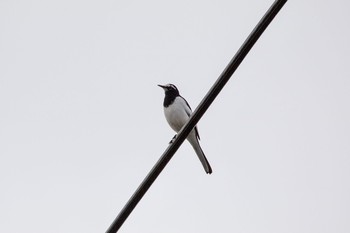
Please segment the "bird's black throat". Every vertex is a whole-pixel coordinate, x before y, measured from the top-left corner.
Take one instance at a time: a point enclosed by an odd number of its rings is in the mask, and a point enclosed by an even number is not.
[[[176,89],[167,89],[165,92],[165,96],[163,104],[164,107],[167,107],[172,104],[177,96],[179,96],[179,91]]]
[[[164,107],[167,107],[173,103],[175,99],[175,98],[179,95],[173,92],[168,92],[170,93],[165,93],[165,96],[163,104]]]

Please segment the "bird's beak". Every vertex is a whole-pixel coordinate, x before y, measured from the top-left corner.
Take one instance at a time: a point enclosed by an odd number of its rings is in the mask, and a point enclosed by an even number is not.
[[[161,85],[157,85],[160,87],[164,89],[165,89],[165,86]]]

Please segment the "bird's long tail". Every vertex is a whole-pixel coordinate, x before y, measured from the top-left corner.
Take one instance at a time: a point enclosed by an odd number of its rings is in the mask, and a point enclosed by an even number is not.
[[[194,149],[205,170],[207,174],[211,174],[212,173],[212,169],[203,151],[200,146],[198,139],[195,137],[191,137],[191,135],[189,136],[192,138],[188,138],[188,140]]]

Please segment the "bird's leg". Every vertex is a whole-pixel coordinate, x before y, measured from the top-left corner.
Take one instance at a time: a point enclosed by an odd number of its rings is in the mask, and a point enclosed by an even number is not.
[[[169,144],[173,143],[177,135],[178,134],[175,134],[171,141],[170,140]]]

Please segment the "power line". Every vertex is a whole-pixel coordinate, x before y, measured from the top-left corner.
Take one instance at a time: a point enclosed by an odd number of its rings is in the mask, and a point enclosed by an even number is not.
[[[189,120],[177,135],[174,141],[168,147],[142,182],[113,222],[106,233],[114,233],[118,231],[127,218],[161,172],[187,137],[193,128],[198,122],[233,74],[255,43],[283,6],[288,0],[276,0],[262,18],[247,38],[243,44],[230,62],[209,91],[195,110]]]

